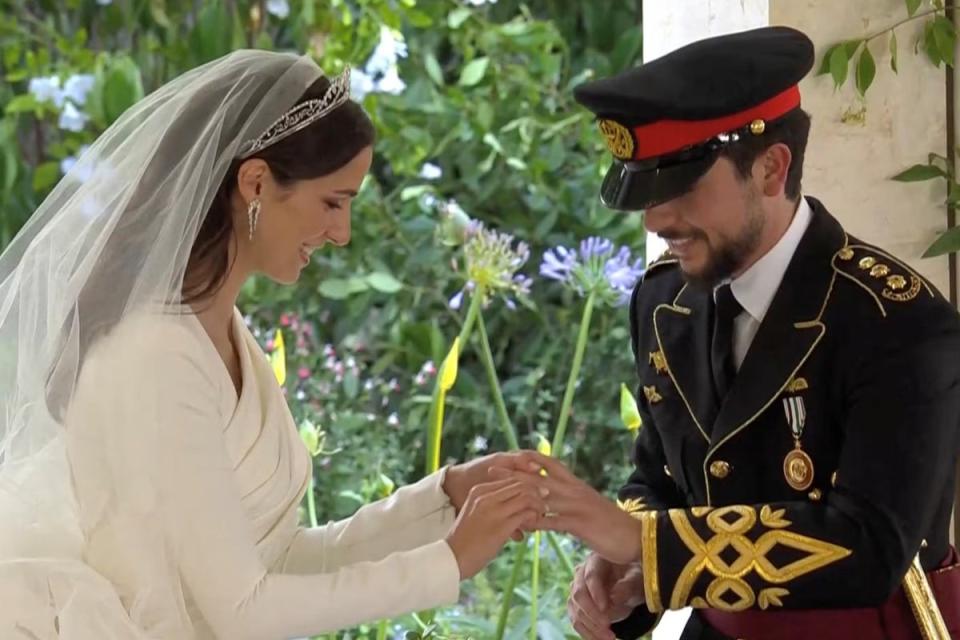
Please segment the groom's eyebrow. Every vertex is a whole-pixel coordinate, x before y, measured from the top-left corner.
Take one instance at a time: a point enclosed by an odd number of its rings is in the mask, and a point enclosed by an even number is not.
[[[353,190],[349,189],[341,189],[343,190],[338,190],[334,193],[341,195],[345,195],[351,197],[355,197],[357,194],[357,192]]]

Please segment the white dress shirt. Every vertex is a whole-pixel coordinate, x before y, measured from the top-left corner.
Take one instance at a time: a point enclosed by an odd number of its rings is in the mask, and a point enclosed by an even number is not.
[[[781,283],[786,270],[811,220],[812,211],[805,198],[801,197],[800,203],[789,227],[774,247],[747,269],[743,274],[729,282],[733,295],[744,309],[735,319],[733,334],[733,351],[735,366],[739,369]]]

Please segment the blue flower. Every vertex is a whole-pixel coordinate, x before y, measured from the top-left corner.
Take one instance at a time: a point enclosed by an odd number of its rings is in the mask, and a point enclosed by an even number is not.
[[[385,74],[392,68],[397,66],[398,58],[407,56],[408,52],[407,46],[395,31],[386,26],[381,26],[379,41],[366,66],[367,73],[374,74]]]
[[[379,80],[376,85],[376,91],[393,95],[398,95],[404,91],[406,87],[405,82],[399,77],[398,68],[395,66],[389,69]]]
[[[350,79],[351,83],[351,94],[356,100],[361,101],[369,93],[375,90],[375,83],[373,78],[363,70],[358,69],[351,71]]]
[[[613,251],[613,246],[612,242],[605,238],[593,236],[586,239],[581,242],[580,248],[581,258],[585,261],[597,256],[602,256]]]
[[[607,261],[604,267],[604,273],[612,290],[618,294],[617,305],[623,305],[628,303],[634,287],[644,273],[643,259],[639,257],[633,261],[628,247],[621,247],[618,253]]]
[[[290,8],[287,0],[267,0],[266,7],[267,12],[281,19],[284,19],[288,17],[290,12]]]
[[[97,4],[101,6],[107,6],[111,4],[113,0],[96,0]]]
[[[578,263],[576,253],[562,246],[559,246],[554,249],[545,252],[540,267],[540,273],[542,276],[562,282],[567,281],[571,273]]]
[[[69,77],[64,85],[63,92],[64,96],[70,99],[76,106],[84,106],[89,92],[93,87],[95,80],[93,74],[76,74]]]
[[[28,90],[38,102],[52,102],[58,107],[63,106],[64,96],[59,77],[54,76],[32,78],[29,83]]]
[[[581,242],[578,251],[559,246],[545,252],[540,267],[540,273],[543,277],[558,281],[577,292],[581,296],[594,292],[600,301],[611,306],[619,306],[628,302],[634,285],[643,273],[642,258],[632,259],[630,250],[626,247],[621,247],[615,254],[613,243],[607,239],[599,237],[589,237]]]
[[[363,74],[368,77],[373,86],[368,91],[376,91],[396,95],[403,92],[407,86],[400,77],[397,65],[398,59],[408,55],[408,49],[406,44],[398,33],[386,26],[381,26],[380,38],[376,47],[367,62]]]
[[[72,102],[66,102],[59,120],[59,126],[63,129],[69,131],[78,132],[83,130],[89,118],[86,114],[78,110]]]
[[[451,298],[448,304],[450,308],[454,310],[458,310],[461,308],[465,292],[463,288]]]
[[[508,308],[515,309],[515,303],[511,296],[515,296],[528,303],[527,298],[532,282],[530,278],[517,273],[529,258],[529,246],[523,242],[517,242],[512,235],[485,228],[483,223],[472,219],[465,229],[463,247],[465,264],[466,280],[465,292],[469,293],[479,286],[483,292],[484,298],[482,302],[486,305],[492,296],[499,296],[504,299]],[[450,301],[451,305],[461,305],[463,298],[458,293]]]

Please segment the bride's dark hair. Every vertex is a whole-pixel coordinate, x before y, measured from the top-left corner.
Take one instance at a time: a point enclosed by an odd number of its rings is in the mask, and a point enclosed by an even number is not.
[[[348,164],[362,149],[373,144],[375,137],[375,129],[369,117],[357,103],[349,100],[328,114],[305,128],[249,156],[264,160],[268,165],[275,180],[281,185],[328,175]],[[189,304],[206,301],[221,287],[231,266],[229,247],[231,242],[236,242],[231,209],[233,194],[237,187],[238,169],[246,159],[232,162],[201,225],[191,251],[182,289],[182,303]],[[330,86],[330,80],[322,76],[310,86],[296,104],[322,97]]]

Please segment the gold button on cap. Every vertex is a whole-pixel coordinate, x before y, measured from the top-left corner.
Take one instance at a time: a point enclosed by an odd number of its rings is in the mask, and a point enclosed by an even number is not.
[[[731,466],[727,461],[717,460],[710,464],[709,470],[712,476],[719,479],[722,479],[728,476],[731,470]]]

